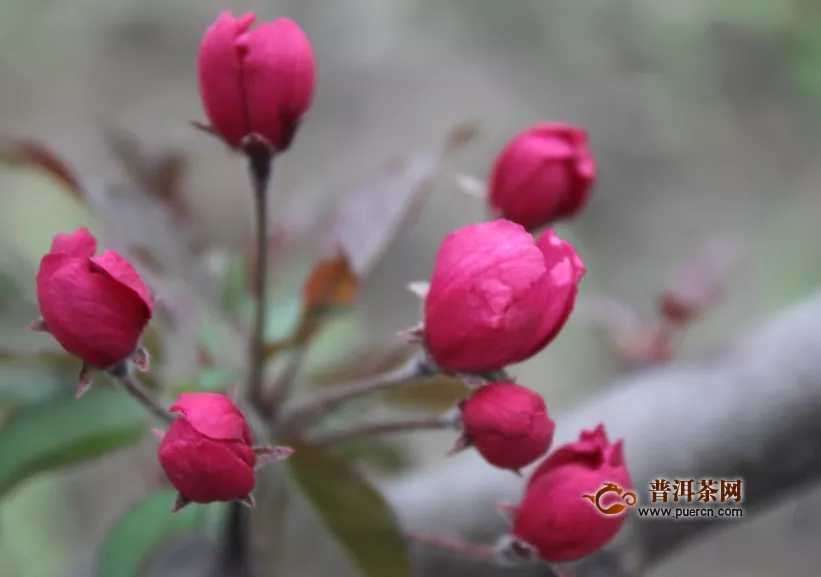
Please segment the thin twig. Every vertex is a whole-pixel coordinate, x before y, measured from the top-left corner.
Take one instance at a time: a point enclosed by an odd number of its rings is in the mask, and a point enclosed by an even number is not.
[[[288,359],[285,367],[270,387],[270,394],[267,405],[271,408],[271,416],[275,416],[274,415],[288,395],[308,353],[313,339],[308,339],[299,343],[293,350],[291,355]]]
[[[311,441],[318,444],[328,444],[344,442],[363,437],[390,433],[455,428],[459,428],[458,412],[455,416],[449,412],[444,414],[430,415],[402,420],[388,420],[365,423],[344,429],[311,436]]]
[[[256,271],[254,291],[255,301],[254,323],[249,346],[249,372],[248,397],[253,406],[265,416],[270,413],[270,406],[265,402],[263,390],[265,321],[267,316],[267,292],[266,287],[268,254],[267,221],[267,191],[271,176],[272,158],[269,151],[248,152],[249,165],[254,192],[255,209]]]
[[[473,557],[492,559],[496,559],[496,547],[465,541],[446,539],[424,533],[410,532],[405,534],[406,539],[413,542],[430,547],[455,552]]]
[[[316,395],[304,402],[302,406],[298,406],[292,409],[283,417],[280,432],[285,435],[293,435],[314,422],[316,418],[351,400],[374,393],[406,385],[408,382],[434,374],[429,360],[424,352],[420,352],[399,367],[391,371],[377,375],[346,385],[340,385]]]
[[[167,423],[171,423],[174,419],[174,415],[169,412],[142,383],[138,381],[130,371],[126,371],[122,374],[114,374],[112,375],[122,386],[129,394],[149,410],[153,414]]]

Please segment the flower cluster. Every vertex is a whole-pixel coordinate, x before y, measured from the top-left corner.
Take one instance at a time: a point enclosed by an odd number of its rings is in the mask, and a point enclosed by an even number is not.
[[[460,434],[451,454],[473,447],[490,465],[517,473],[546,456],[527,481],[523,500],[515,510],[511,535],[516,550],[546,561],[571,561],[588,555],[608,543],[625,523],[626,510],[602,516],[596,495],[605,485],[628,491],[633,486],[625,465],[621,441],[609,443],[603,424],[550,453],[555,427],[542,396],[514,381],[507,368],[536,356],[555,340],[572,314],[585,266],[575,247],[546,226],[576,216],[588,202],[597,172],[584,130],[565,124],[539,124],[520,133],[502,149],[491,170],[487,203],[495,219],[450,232],[440,246],[425,297],[422,327],[414,333],[421,344],[426,370],[462,378],[472,391],[458,406]],[[70,234],[58,234],[41,262],[35,283],[41,316],[30,328],[50,333],[65,350],[82,361],[78,396],[90,387],[92,370],[108,373],[169,425],[165,431],[156,430],[159,464],[178,494],[175,511],[193,502],[239,501],[252,507],[257,468],[292,454],[287,447],[255,446],[251,426],[231,395],[209,392],[182,393],[167,411],[132,375],[132,366],[148,371],[148,355],[139,342],[153,314],[155,298],[134,267],[122,255],[108,249],[97,256],[97,241],[85,227]],[[256,183],[266,185],[270,172],[253,163],[262,144],[266,161],[287,149],[313,98],[316,69],[312,46],[298,24],[284,18],[252,28],[254,14],[237,17],[226,11],[205,31],[198,57],[200,91],[210,130],[231,148],[246,154],[258,170]],[[264,396],[251,394],[247,410],[275,422],[274,411],[264,411]],[[259,351],[264,326],[260,323],[248,346]],[[251,371],[261,379],[263,358],[252,356]],[[265,319],[263,289],[256,295],[258,319]],[[314,404],[327,410],[343,396]],[[260,249],[257,263],[264,270],[264,253]]]
[[[127,388],[137,386],[130,374],[131,363],[146,371],[148,355],[139,345],[139,340],[152,315],[154,297],[133,266],[117,252],[109,250],[96,257],[97,241],[85,227],[70,234],[59,234],[54,237],[49,253],[42,258],[36,280],[37,295],[41,316],[30,328],[51,334],[65,350],[82,361],[77,397],[81,396],[91,385],[91,370],[104,371],[120,379]],[[184,393],[168,411],[181,415],[172,421],[167,433],[160,433],[159,461],[169,480],[179,492],[174,511],[191,502],[206,503],[217,501],[239,500],[253,506],[251,492],[255,483],[255,469],[270,461],[287,457],[291,451],[284,447],[253,447],[251,431],[245,417],[229,397],[215,393]]]
[[[468,226],[451,233],[441,245],[425,300],[423,338],[427,353],[440,370],[463,376],[471,383],[480,382],[474,393],[460,404],[462,432],[451,453],[473,446],[490,465],[517,472],[546,455],[550,450],[555,427],[542,397],[529,389],[496,375],[506,375],[507,366],[532,358],[554,340],[570,317],[586,267],[572,245],[558,236],[552,228],[544,231],[535,240],[522,224],[503,219]],[[596,430],[583,432],[578,442],[559,447],[542,462],[530,478],[521,504],[516,511],[512,533],[515,552],[531,552],[540,559],[559,562],[579,559],[601,548],[614,537],[625,521],[627,513],[605,516],[582,497],[597,492],[604,484],[613,483],[625,491],[633,487],[624,463],[621,441],[610,444],[602,424]]]

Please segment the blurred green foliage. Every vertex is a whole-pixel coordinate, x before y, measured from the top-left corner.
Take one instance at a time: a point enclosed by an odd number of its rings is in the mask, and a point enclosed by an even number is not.
[[[101,548],[98,559],[97,573],[98,577],[139,577],[151,555],[159,546],[176,537],[202,529],[207,519],[205,506],[192,504],[174,514],[169,514],[178,494],[172,487],[149,495],[129,509],[120,517],[112,528]]]
[[[413,577],[413,572],[404,537],[400,533],[395,516],[381,494],[375,489],[345,461],[332,455],[324,448],[304,442],[288,441],[296,451],[286,462],[299,484],[300,490],[313,504],[318,514],[365,577],[381,577],[387,575],[394,577]]]
[[[148,418],[145,409],[122,390],[98,386],[86,394],[79,403],[73,393],[59,395],[12,415],[0,427],[0,497],[20,482],[37,473],[63,467],[108,453],[138,441],[146,435]]]

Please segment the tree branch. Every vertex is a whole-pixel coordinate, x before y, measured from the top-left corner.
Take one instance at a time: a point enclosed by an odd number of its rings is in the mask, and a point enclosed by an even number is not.
[[[248,395],[250,402],[266,417],[272,410],[265,402],[263,391],[265,322],[268,311],[267,304],[267,288],[266,284],[268,263],[267,206],[268,187],[271,175],[272,157],[267,149],[248,152],[249,163],[254,195],[256,253],[255,254],[256,270],[254,291],[255,301],[254,322],[249,344],[249,374]]]
[[[554,446],[576,439],[580,430],[604,421],[611,438],[624,438],[628,466],[638,489],[645,488],[651,479],[706,475],[716,478],[745,478],[745,519],[768,507],[772,502],[821,479],[821,307],[821,295],[816,295],[752,331],[717,358],[654,369],[617,380],[585,403],[558,416]],[[523,486],[523,479],[488,466],[476,453],[469,451],[426,470],[383,484],[383,490],[395,508],[405,531],[435,531],[440,535],[492,539],[507,529],[494,507],[496,500],[519,500]],[[610,549],[588,559],[573,571],[579,577],[593,575],[606,565],[610,574],[639,575],[708,529],[734,526],[734,521],[701,522],[665,520],[641,521],[634,516]]]
[[[318,444],[336,444],[360,438],[390,433],[453,428],[459,429],[459,414],[458,409],[455,414],[451,412],[400,419],[390,419],[381,421],[367,422],[344,429],[329,431],[325,433],[310,436],[310,440]]]
[[[174,420],[174,416],[168,411],[140,381],[135,378],[125,363],[122,366],[111,372],[111,376],[118,381],[125,390],[153,414],[167,424],[169,424]]]
[[[420,352],[396,369],[346,385],[340,385],[311,397],[301,405],[289,410],[283,417],[279,432],[285,436],[293,435],[313,423],[315,419],[324,414],[349,401],[377,392],[405,385],[409,382],[433,374],[429,360],[424,352]]]

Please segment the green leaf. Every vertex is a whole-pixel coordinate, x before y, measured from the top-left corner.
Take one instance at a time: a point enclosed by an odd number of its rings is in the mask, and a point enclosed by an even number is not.
[[[413,572],[405,541],[400,531],[394,514],[380,493],[343,460],[334,456],[321,447],[304,442],[290,440],[286,443],[296,451],[285,463],[290,467],[301,489],[354,564],[365,577],[412,577]]]
[[[205,508],[194,503],[172,515],[171,510],[176,498],[176,491],[170,488],[148,496],[129,509],[118,519],[101,548],[98,559],[97,572],[98,577],[139,577],[146,563],[150,558],[152,553],[169,540],[201,529],[206,523]]]
[[[59,468],[96,457],[136,442],[148,431],[147,424],[148,412],[121,389],[99,387],[92,390],[79,400],[71,393],[60,396],[50,401],[21,410],[3,423],[0,429],[0,498],[19,482],[34,474]]]

